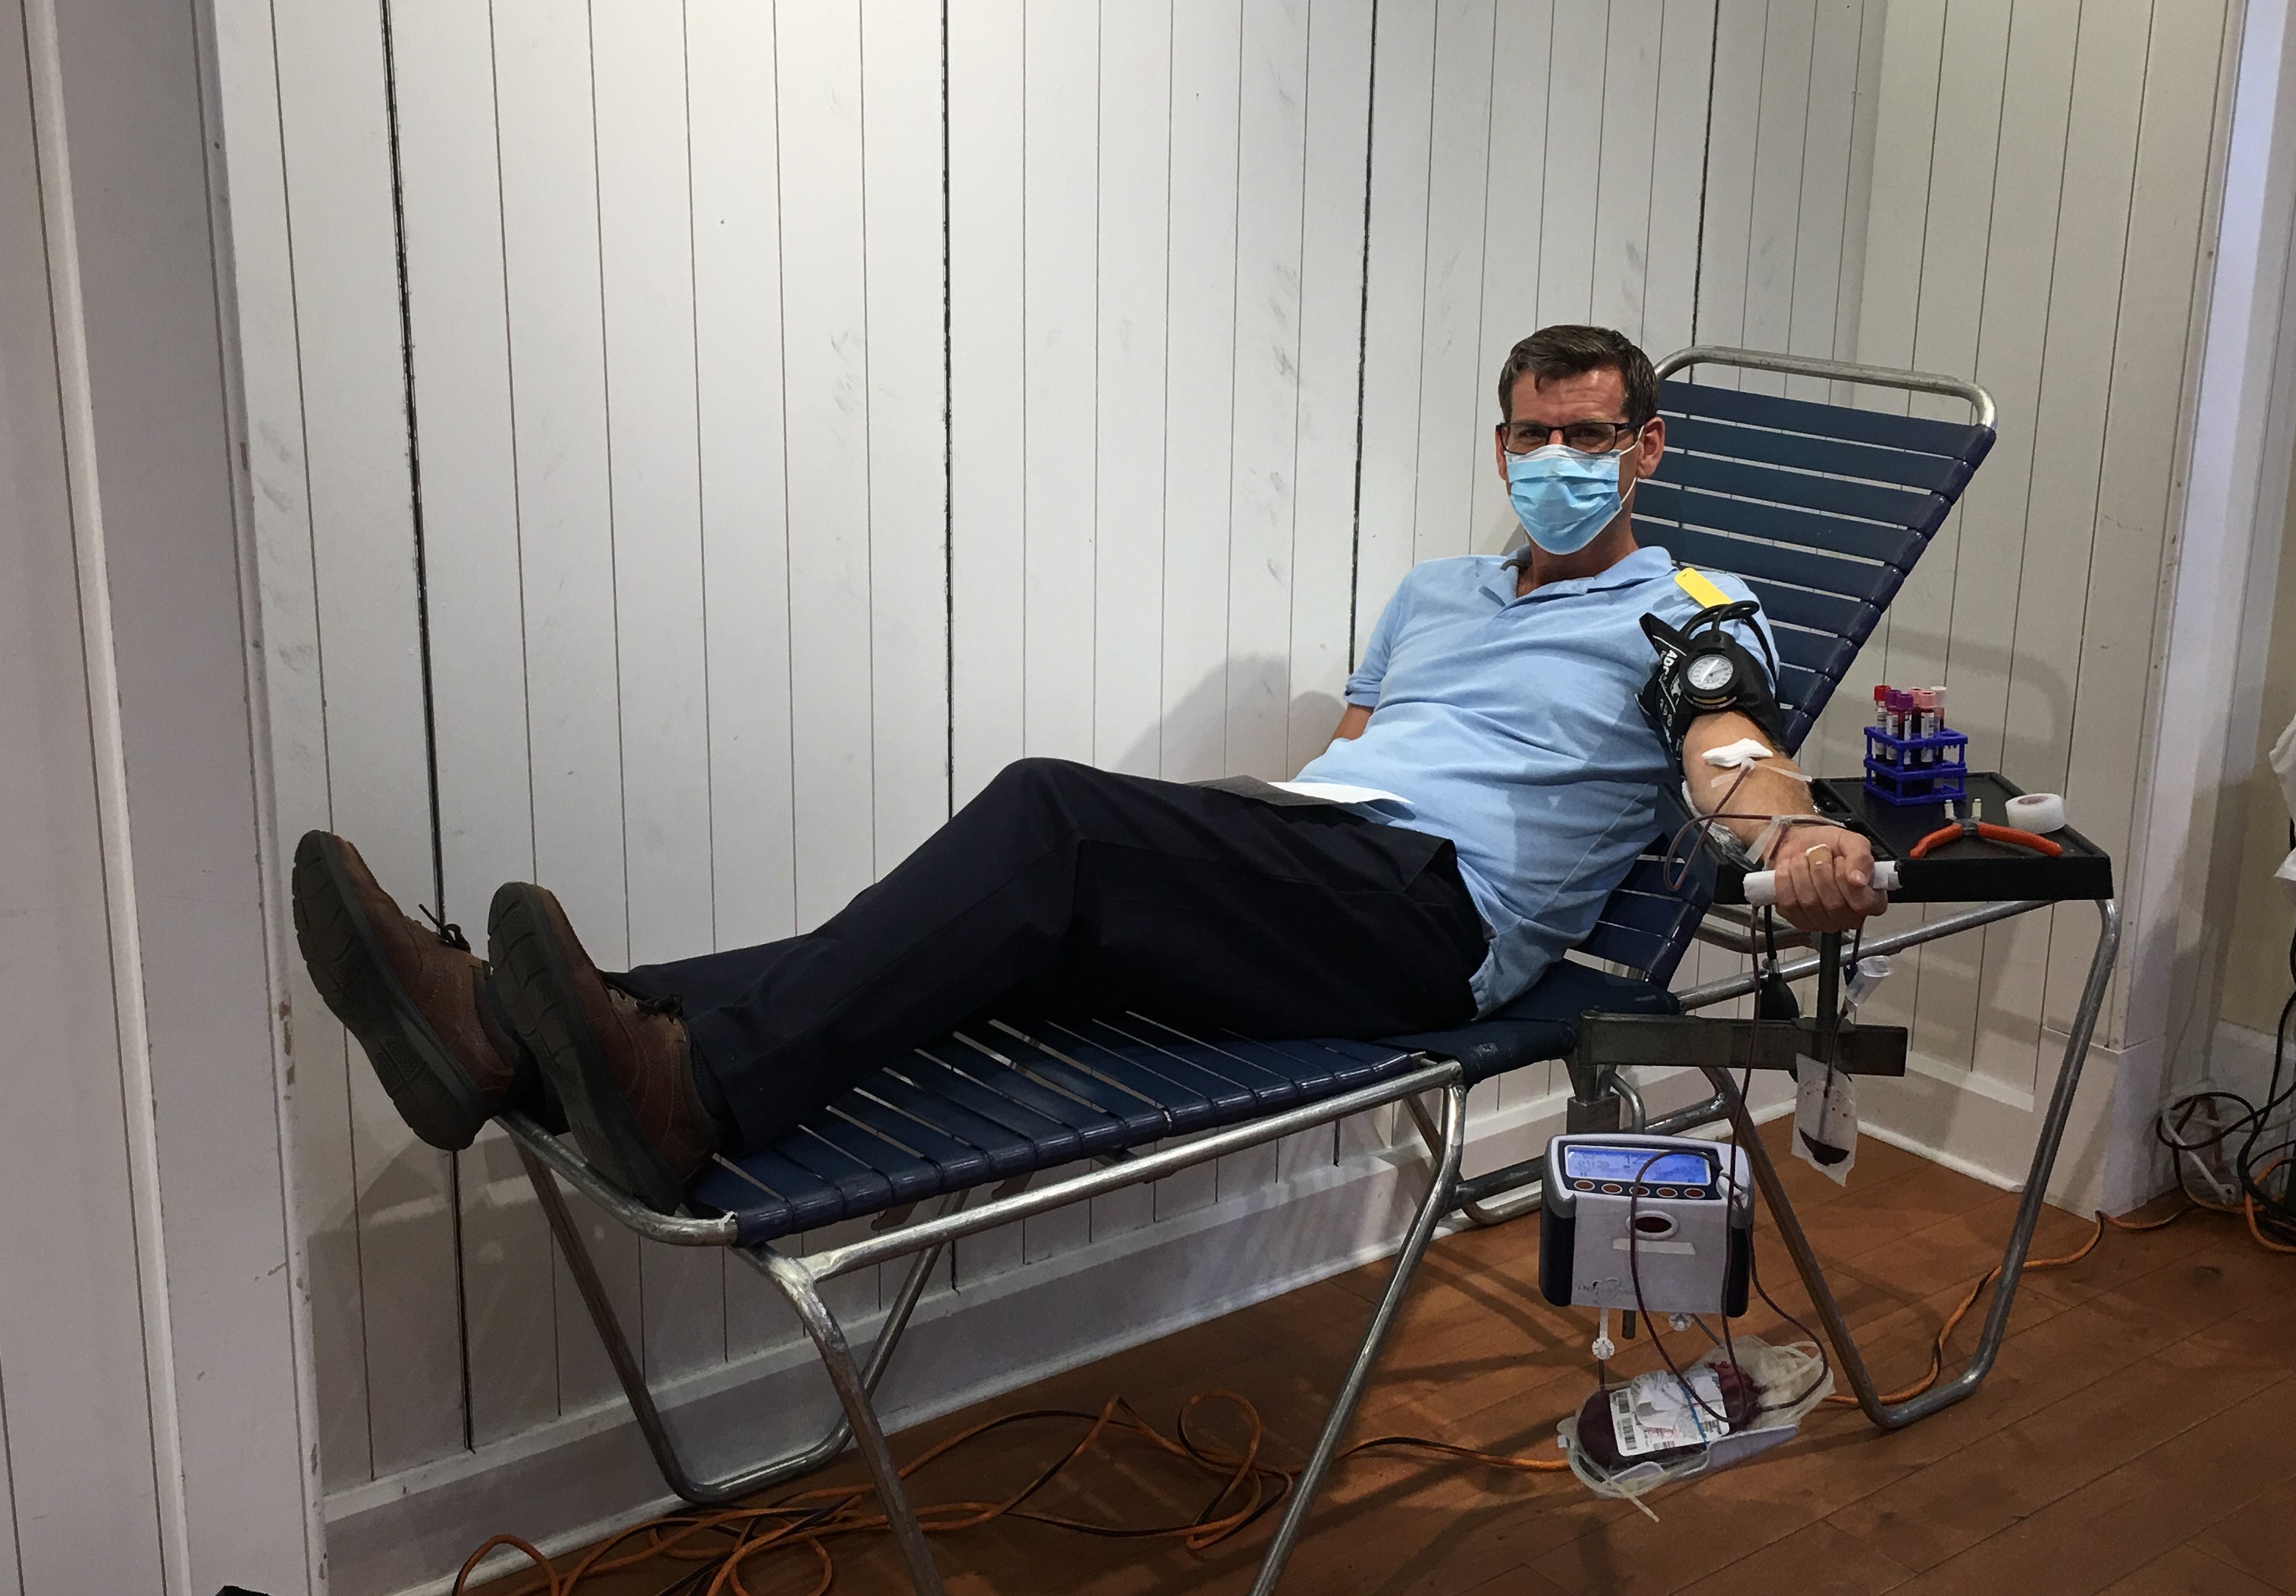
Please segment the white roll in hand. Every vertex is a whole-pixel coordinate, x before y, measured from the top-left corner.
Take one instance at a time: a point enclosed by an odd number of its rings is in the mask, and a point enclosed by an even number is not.
[[[2013,828],[2044,835],[2062,830],[2067,823],[2066,806],[2062,796],[2048,793],[2016,795],[2006,803],[2006,824]]]
[[[1750,906],[1765,906],[1774,904],[1776,900],[1776,873],[1774,870],[1748,872],[1742,879],[1743,897]],[[1898,863],[1893,860],[1881,860],[1874,863],[1870,885],[1875,889],[1885,893],[1894,891],[1898,884]]]

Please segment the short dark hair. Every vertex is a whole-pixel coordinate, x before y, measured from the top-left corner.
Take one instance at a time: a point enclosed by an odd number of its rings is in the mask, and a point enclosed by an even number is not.
[[[1511,421],[1511,394],[1517,379],[1529,372],[1541,382],[1607,368],[1619,371],[1625,387],[1627,422],[1638,427],[1657,413],[1657,379],[1651,361],[1638,347],[1616,330],[1584,324],[1556,324],[1541,329],[1514,345],[1501,369],[1497,387],[1503,420]]]

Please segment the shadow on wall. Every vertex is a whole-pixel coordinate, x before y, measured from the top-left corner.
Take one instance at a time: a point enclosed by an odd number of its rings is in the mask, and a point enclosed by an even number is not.
[[[2004,773],[2036,790],[2061,786],[2070,749],[2075,709],[2075,683],[2064,671],[2030,654],[2019,654],[2008,644],[1964,635],[1951,636],[1917,624],[1908,609],[1893,610],[1890,639],[1893,650],[1902,647],[1919,659],[1949,659],[1953,674],[1964,685],[1960,703],[1965,712],[1972,696],[1996,697],[2005,708],[1992,711],[1995,721],[2013,717],[2016,724],[1994,749],[1987,750],[1985,733],[1972,734],[1972,761],[1998,758]]]
[[[1889,621],[1888,652],[1895,658],[1948,661],[1956,696],[1948,700],[1949,720],[1972,736],[1969,758],[1973,768],[1996,768],[2030,791],[2064,790],[2076,707],[2074,680],[2059,667],[2002,642],[1948,633],[1901,601]],[[2079,991],[2078,982],[2050,986],[2050,945],[2057,914],[2029,917],[1918,948],[1913,968],[1948,984],[1970,1004],[1965,1018],[1930,1011],[1922,1026],[1936,1043],[1950,1033],[1949,1049],[1966,1065],[1977,1038],[2034,1037],[2043,1025],[2062,1031]],[[1898,1128],[1942,1147],[1951,1134],[1950,1117],[1971,1109],[1957,1098],[1931,1105],[1936,1119],[1923,1119],[1911,1107],[1899,1111]],[[2067,909],[2074,945],[2086,949],[2094,923],[2084,905]],[[1855,699],[1861,676],[1855,675],[1833,702],[1850,721],[1863,723]],[[1888,674],[1878,636],[1866,650],[1873,680]],[[1857,735],[1850,729],[1831,754],[1855,765]],[[2044,1044],[2038,1067],[2043,1080],[2054,1071],[2054,1053]],[[2111,849],[2126,842],[2098,827],[2097,840]],[[2006,1082],[2015,1091],[2032,1089],[2030,1076]]]
[[[1336,691],[1291,692],[1291,662],[1273,655],[1234,656],[1209,672],[1115,756],[1095,761],[1106,769],[1182,782],[1200,781],[1243,773],[1272,781],[1288,779],[1327,745],[1345,706]]]
[[[1116,754],[1097,760],[1106,769],[1186,782],[1236,773],[1284,781],[1325,749],[1345,706],[1334,680],[1329,687],[1294,692],[1293,662],[1274,655],[1238,655],[1213,668]],[[1511,512],[1475,534],[1476,552],[1509,554],[1528,542]],[[1365,636],[1393,593],[1390,590],[1357,593],[1356,634]]]

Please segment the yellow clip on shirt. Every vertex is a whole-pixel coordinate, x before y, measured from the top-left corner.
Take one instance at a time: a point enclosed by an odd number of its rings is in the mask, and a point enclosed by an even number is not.
[[[1702,610],[1728,605],[1732,601],[1710,578],[1693,568],[1679,566],[1673,571],[1674,580]]]

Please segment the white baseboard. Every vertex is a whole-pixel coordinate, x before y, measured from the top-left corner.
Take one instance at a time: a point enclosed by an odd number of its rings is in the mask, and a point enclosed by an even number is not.
[[[1860,1083],[1861,1132],[2005,1190],[2022,1190],[2065,1044],[2063,1033],[2042,1033],[2038,1093],[1915,1053],[1903,1079]],[[2124,1048],[2090,1046],[2046,1196],[2050,1202],[2074,1213],[2125,1213],[2169,1188],[2172,1176],[2152,1141],[2149,1126],[2160,1100],[2164,1046],[2155,1040]]]
[[[2228,1022],[2218,1022],[2212,1035],[2207,1076],[2202,1087],[2235,1092],[2255,1105],[2265,1101],[2270,1086],[2276,1047],[2275,1036]]]
[[[2177,1098],[2214,1091],[2234,1094],[2252,1106],[2262,1107],[2273,1099],[2276,1036],[2226,1021],[2219,1021],[2210,1034],[2209,1049],[2199,1078],[2178,1084],[2169,1095]],[[2271,1113],[2269,1126],[2259,1140],[2264,1146],[2277,1145],[2296,1121],[2296,1103],[2284,1102]],[[2190,1134],[2204,1134],[2210,1119],[2205,1113],[2190,1125]],[[2279,1087],[2285,1094],[2292,1082],[2286,1070],[2296,1060],[2284,1060]]]

